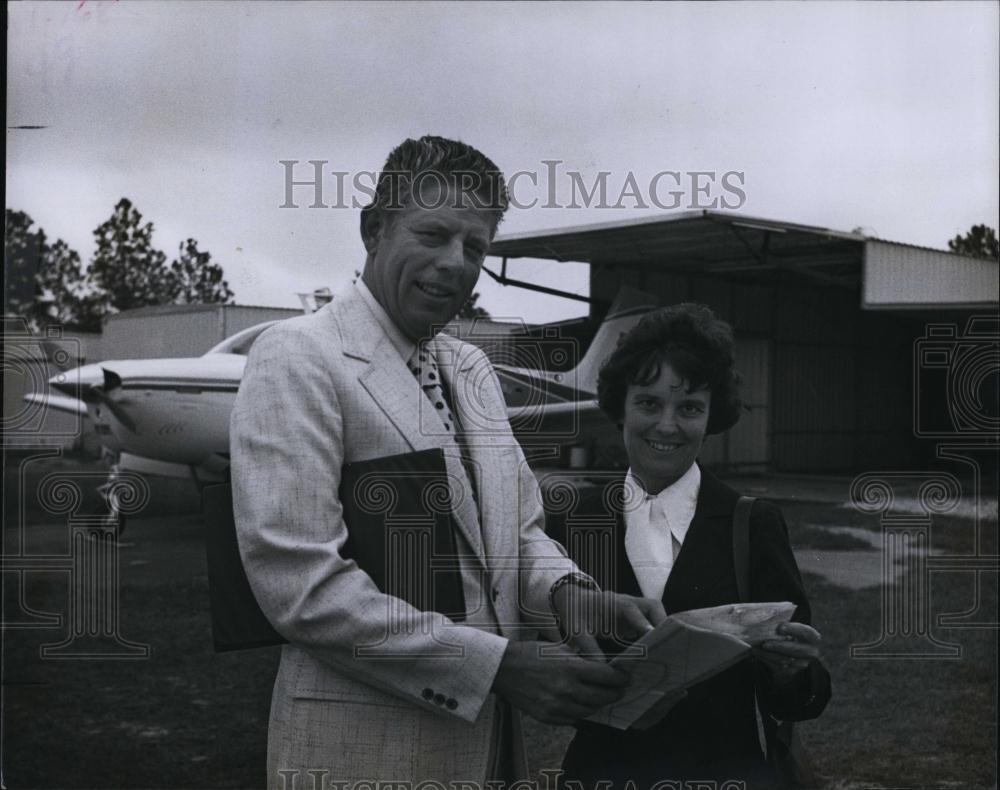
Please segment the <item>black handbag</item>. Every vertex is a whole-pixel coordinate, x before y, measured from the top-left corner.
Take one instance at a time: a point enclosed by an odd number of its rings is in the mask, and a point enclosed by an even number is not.
[[[790,790],[799,790],[822,787],[824,783],[817,773],[811,760],[794,727],[793,722],[779,720],[771,715],[763,695],[758,689],[756,695],[756,702],[763,728],[767,760],[777,777],[780,787]],[[750,511],[755,501],[754,497],[740,496],[733,515],[733,554],[739,599],[744,602],[750,602],[749,533]]]

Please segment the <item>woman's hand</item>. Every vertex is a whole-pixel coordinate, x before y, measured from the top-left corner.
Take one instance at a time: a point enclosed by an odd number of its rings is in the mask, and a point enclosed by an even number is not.
[[[777,626],[776,633],[782,639],[771,639],[763,642],[755,652],[757,658],[779,673],[788,674],[799,671],[807,667],[811,659],[819,658],[822,639],[820,633],[810,626],[802,623],[788,622]]]

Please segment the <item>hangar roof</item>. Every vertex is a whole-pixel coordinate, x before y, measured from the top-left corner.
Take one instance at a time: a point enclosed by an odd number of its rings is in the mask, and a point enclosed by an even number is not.
[[[792,271],[823,284],[857,289],[864,284],[864,306],[874,308],[965,307],[998,304],[997,263],[943,251],[885,241],[861,234],[724,212],[704,210],[496,237],[488,253],[505,259],[522,257],[601,264],[723,276],[735,280],[768,281],[780,270]]]

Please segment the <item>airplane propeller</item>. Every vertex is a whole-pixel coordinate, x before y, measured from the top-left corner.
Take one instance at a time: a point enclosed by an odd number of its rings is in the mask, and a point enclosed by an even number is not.
[[[87,403],[98,403],[107,408],[122,425],[132,433],[136,433],[136,425],[134,421],[122,407],[108,393],[122,386],[122,379],[117,373],[105,368],[101,368],[103,375],[103,386],[92,385],[81,389],[80,399]]]

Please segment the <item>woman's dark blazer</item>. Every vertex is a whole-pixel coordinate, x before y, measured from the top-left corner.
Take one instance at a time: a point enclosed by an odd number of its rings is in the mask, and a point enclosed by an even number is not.
[[[734,779],[766,784],[769,772],[759,746],[754,699],[755,682],[775,718],[796,721],[820,715],[830,696],[830,676],[819,661],[781,681],[760,661],[746,660],[688,689],[688,695],[649,731],[623,731],[582,721],[564,760],[564,779],[579,779],[586,788],[605,778],[616,782],[616,788],[633,779],[638,789],[664,779]],[[661,598],[667,613],[738,602],[732,539],[733,514],[739,494],[703,469],[695,514]],[[578,565],[605,589],[633,595],[642,594],[625,551],[621,480],[581,493],[579,501],[561,513],[549,513],[549,534],[565,546]],[[795,621],[810,623],[810,610],[780,509],[760,499],[753,504],[750,520],[750,588],[752,601],[790,601],[796,604]]]

